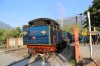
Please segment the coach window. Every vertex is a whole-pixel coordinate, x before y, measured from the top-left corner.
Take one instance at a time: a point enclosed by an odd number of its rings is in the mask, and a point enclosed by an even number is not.
[[[56,25],[56,31],[57,29],[57,23]]]
[[[45,25],[47,25],[47,22],[45,22]]]
[[[53,27],[53,32],[54,30],[54,25]]]
[[[50,25],[50,21],[48,20],[46,21],[48,25]]]
[[[30,22],[29,25],[30,26],[33,24]]]
[[[55,30],[56,29],[56,25],[54,25]]]
[[[51,25],[50,26],[53,30],[53,25]]]

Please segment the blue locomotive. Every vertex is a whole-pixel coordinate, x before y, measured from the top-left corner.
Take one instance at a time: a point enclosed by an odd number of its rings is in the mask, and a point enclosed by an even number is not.
[[[61,47],[61,48],[65,46],[66,46],[66,41],[63,40],[64,37],[69,37],[70,35],[70,33],[63,31],[60,29],[60,25],[55,21],[49,18],[39,18],[32,20],[28,22],[28,25],[23,25],[23,41],[24,45],[28,45],[27,46],[29,53],[34,53],[41,52],[39,53],[53,52],[57,50],[58,50],[57,47]]]

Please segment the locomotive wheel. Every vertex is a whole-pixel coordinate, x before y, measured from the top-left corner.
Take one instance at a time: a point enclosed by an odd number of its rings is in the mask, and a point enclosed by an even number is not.
[[[61,45],[60,48],[63,48],[63,45]]]
[[[28,54],[32,54],[32,49],[28,49]]]

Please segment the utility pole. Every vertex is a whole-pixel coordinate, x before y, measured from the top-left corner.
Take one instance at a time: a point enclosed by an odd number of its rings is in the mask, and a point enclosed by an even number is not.
[[[77,15],[76,18],[76,27],[78,27]]]
[[[81,34],[83,29],[82,22],[82,14],[80,14],[81,20]]]
[[[92,40],[91,33],[91,27],[90,16],[90,12],[87,12],[88,19],[89,25],[89,32],[90,42],[89,40],[90,44],[90,58],[92,58],[92,52],[93,54],[92,49],[92,43],[91,38]]]
[[[80,15],[81,25],[81,29],[83,29],[82,24],[82,13],[81,13],[77,15]]]
[[[80,62],[79,57],[80,59],[79,48],[79,37],[78,24],[78,19],[77,21],[78,17],[76,15],[76,27],[74,29],[74,33],[75,45],[75,57],[77,64],[79,60]]]

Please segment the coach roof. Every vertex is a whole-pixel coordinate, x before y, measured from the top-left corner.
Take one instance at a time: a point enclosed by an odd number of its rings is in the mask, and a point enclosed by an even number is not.
[[[58,25],[59,25],[57,22],[52,19],[48,18],[39,18],[32,20],[28,22],[28,24],[40,21],[48,21],[53,22]]]

